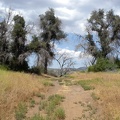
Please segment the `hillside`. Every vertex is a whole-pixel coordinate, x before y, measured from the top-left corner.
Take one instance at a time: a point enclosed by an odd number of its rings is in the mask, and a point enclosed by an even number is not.
[[[53,77],[46,75],[39,76],[32,74],[21,73],[17,72],[13,72],[0,70],[0,120],[56,120],[88,120],[92,119],[99,120],[120,120],[120,101],[119,103],[120,97],[120,73],[112,73],[108,72],[98,73],[91,73],[75,72],[69,75],[61,77]]]
[[[48,79],[50,79],[43,76],[32,75],[24,73],[15,72],[0,70],[0,120],[9,120],[13,118],[13,112],[18,104],[22,101],[26,101],[34,95],[34,93],[38,93],[39,92],[45,90],[42,83]]]

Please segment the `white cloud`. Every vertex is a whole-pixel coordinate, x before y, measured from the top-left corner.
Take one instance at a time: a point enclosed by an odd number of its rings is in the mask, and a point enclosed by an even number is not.
[[[62,19],[63,23],[64,31],[68,33],[77,33],[81,34],[85,33],[85,27],[84,27],[86,23],[86,19],[90,16],[90,13],[94,10],[98,10],[96,9],[102,8],[106,10],[114,9],[115,13],[120,15],[120,1],[118,0],[106,0],[108,1],[100,0],[102,1],[94,0],[43,0],[30,0],[32,1],[26,0],[1,0],[0,3],[0,10],[4,9],[2,8],[6,8],[10,7],[16,10],[21,12],[28,21],[35,21],[38,17],[38,15],[42,14],[46,11],[51,7],[55,9],[56,15],[57,16],[61,19]]]
[[[68,5],[69,4],[69,0],[52,0],[55,2],[62,5]]]
[[[75,58],[79,58],[79,56],[81,53],[81,51],[77,51],[77,52],[73,50],[65,49],[59,49],[58,53],[61,54],[66,53],[72,57]]]
[[[88,66],[90,65],[89,62],[90,64],[90,60],[92,60],[92,56],[88,54],[83,53],[85,52],[79,51],[70,50],[66,48],[64,49],[60,48],[56,45],[55,44],[55,48],[57,52],[57,53],[61,54],[65,53],[69,56],[72,57],[75,62],[75,66],[74,67],[76,68]],[[53,65],[52,67],[56,68],[60,66]]]
[[[66,49],[58,48],[56,44],[56,48],[55,46],[57,53],[61,54],[66,53],[71,57],[77,60],[89,58],[87,59],[90,59],[92,58],[92,56],[81,51],[77,51]]]

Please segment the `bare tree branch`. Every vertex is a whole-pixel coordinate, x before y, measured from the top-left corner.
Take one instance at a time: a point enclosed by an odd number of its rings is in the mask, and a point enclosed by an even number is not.
[[[67,54],[69,53],[63,52],[65,53],[60,53],[58,52],[55,57],[54,59],[57,61],[60,67],[60,76],[62,76],[66,74],[70,71],[70,69],[74,67],[75,63],[73,60],[73,58],[69,55]]]

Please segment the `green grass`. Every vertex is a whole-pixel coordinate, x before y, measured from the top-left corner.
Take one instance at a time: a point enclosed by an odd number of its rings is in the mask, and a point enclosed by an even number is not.
[[[65,118],[65,112],[63,108],[57,108],[55,112],[55,117],[59,120],[64,120]]]
[[[88,82],[89,81],[83,80],[79,81],[78,84],[80,84],[83,88],[85,90],[90,90],[95,89],[95,87],[90,85]]]
[[[46,113],[49,115],[53,113],[54,113],[54,111],[58,105],[61,105],[59,104],[63,101],[64,97],[60,95],[56,94],[54,95],[52,95],[48,97],[48,106],[46,108]]]
[[[44,118],[38,114],[36,114],[29,120],[64,120],[65,118],[65,111],[61,108],[59,108],[60,103],[64,100],[62,99],[65,99],[63,96],[57,94],[49,96],[47,100],[44,100],[40,102],[39,110],[42,111],[43,110],[46,114],[46,116]]]
[[[56,107],[55,103],[53,102],[55,101],[50,101],[48,104],[48,105],[45,110],[48,115],[51,115],[54,111]]]
[[[63,96],[56,94],[54,95],[49,96],[48,101],[53,101],[55,105],[59,105],[61,101],[62,103],[63,99],[65,99]]]
[[[65,98],[63,96],[56,94],[54,95],[50,95],[47,100],[42,100],[40,103],[39,109],[40,111],[44,111],[46,113],[45,120],[64,120],[62,119],[58,119],[63,117],[62,116],[64,117],[65,112],[64,111],[62,108],[58,109],[58,108],[60,104]]]
[[[42,83],[44,84],[42,85],[47,86],[54,86],[54,84],[52,82],[46,81]]]
[[[45,101],[41,101],[40,104],[39,109],[40,111],[46,108],[47,104],[47,102]]]
[[[44,117],[39,115],[40,114],[36,114],[29,120],[45,120]]]
[[[34,107],[35,105],[35,100],[31,100],[30,103],[30,107]]]
[[[93,79],[95,80],[81,80],[76,83],[82,86],[84,90],[91,90],[95,89],[94,85],[92,84],[97,84],[102,81],[98,79]]]
[[[9,70],[9,67],[5,65],[0,65],[0,70],[5,70],[5,71]]]
[[[19,104],[16,110],[15,111],[15,116],[16,120],[23,120],[24,119],[27,112],[27,107],[25,103],[19,103]]]

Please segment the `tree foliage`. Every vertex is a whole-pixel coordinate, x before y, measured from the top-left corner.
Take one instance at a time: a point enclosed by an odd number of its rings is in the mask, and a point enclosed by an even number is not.
[[[112,62],[108,59],[104,58],[99,58],[96,63],[95,65],[89,67],[88,69],[89,73],[90,71],[95,72],[109,71],[113,71],[113,70],[117,69],[118,66]]]
[[[18,15],[17,15],[13,17],[14,21],[14,25],[12,33],[12,38],[13,40],[11,44],[11,49],[12,55],[11,68],[15,70],[26,70],[28,69],[28,65],[26,60],[24,59],[27,57],[23,57],[26,51],[26,44],[25,46],[26,38],[26,33],[27,33],[25,29],[25,22],[24,18]]]
[[[60,19],[55,15],[54,9],[51,8],[43,14],[39,16],[40,27],[39,31],[40,31],[39,35],[34,33],[34,34],[31,41],[27,38],[28,32],[30,37],[31,35],[32,37],[31,31],[33,27],[29,27],[26,23],[23,16],[18,15],[14,15],[13,20],[12,22],[11,12],[9,12],[8,16],[2,21],[0,21],[0,65],[4,65],[8,67],[13,70],[26,71],[35,72],[40,75],[40,71],[44,68],[44,73],[47,73],[47,69],[48,65],[52,63],[52,61],[54,58],[57,60],[61,68],[61,71],[62,71],[66,70],[64,69],[65,65],[69,65],[65,68],[69,68],[73,63],[72,59],[69,56],[65,55],[67,54],[58,56],[58,58],[55,58],[55,54],[54,46],[55,42],[59,42],[66,37],[66,34],[63,32],[62,27],[62,23]],[[96,71],[106,70],[116,68],[116,63],[118,67],[120,66],[120,62],[119,57],[115,58],[118,54],[120,46],[120,17],[119,15],[115,15],[113,10],[110,10],[106,12],[102,9],[100,9],[92,12],[90,17],[87,21],[88,23],[86,29],[87,33],[84,37],[80,35],[82,42],[77,46],[84,48],[84,50],[94,58],[94,59],[93,63],[97,63],[92,67],[88,69],[93,69]],[[32,53],[36,53],[37,59],[36,66],[34,66],[31,70],[29,69],[27,60],[28,56],[32,54]],[[113,62],[109,61],[110,56],[111,58],[114,57],[115,61]],[[65,74],[61,72],[61,76],[63,74]],[[61,63],[61,59],[63,60]],[[113,54],[116,53],[115,55]]]
[[[65,33],[62,31],[61,26],[62,23],[60,19],[56,17],[53,9],[48,9],[50,10],[46,11],[44,15],[42,15],[44,14],[40,15],[40,27],[42,31],[40,35],[41,39],[45,44],[45,48],[44,46],[45,50],[49,53],[48,54],[44,54],[45,58],[44,59],[45,63],[44,61],[44,73],[47,73],[47,69],[49,60],[49,58],[53,58],[54,54],[53,50],[54,44],[54,42],[58,41],[64,38],[65,38]]]
[[[28,40],[27,35],[32,36],[31,32],[33,27],[33,25],[31,24],[27,24],[27,26],[23,16],[19,15],[12,14],[12,10],[9,10],[9,11],[5,19],[2,19],[4,20],[0,22],[0,65],[9,67],[10,69],[18,71],[26,71],[35,72],[39,74],[40,74],[40,72],[43,68],[44,66],[44,72],[47,73],[47,68],[48,66],[52,61],[54,54],[54,45],[55,41],[58,41],[65,37],[65,35],[61,28],[61,26],[62,22],[56,17],[53,9],[49,9],[49,10],[45,12],[45,14],[40,15],[40,34],[34,35],[33,36],[31,41]],[[37,61],[34,67],[30,69],[28,66],[28,57],[34,53],[35,53],[37,57]]]
[[[82,43],[79,46],[84,48],[85,51],[90,54],[95,58],[95,60],[102,57],[103,58],[107,58],[110,54],[114,53],[119,49],[117,49],[120,45],[120,16],[114,14],[113,10],[107,11],[106,13],[103,9],[99,9],[98,11],[96,10],[92,12],[90,18],[86,21],[88,21],[87,28],[86,26],[87,35],[84,37],[82,37],[83,39]]]
[[[7,61],[8,55],[7,54],[9,50],[9,41],[7,41],[6,32],[7,34],[7,25],[5,20],[1,22],[0,23],[0,63],[5,64]]]
[[[25,47],[26,35],[26,31],[24,29],[25,25],[25,21],[24,21],[23,17],[22,17],[18,15],[17,14],[14,18],[14,23],[15,21],[14,27],[12,32],[12,36],[13,40],[11,47],[12,52],[15,58],[18,58],[20,54],[21,54],[25,51]]]

